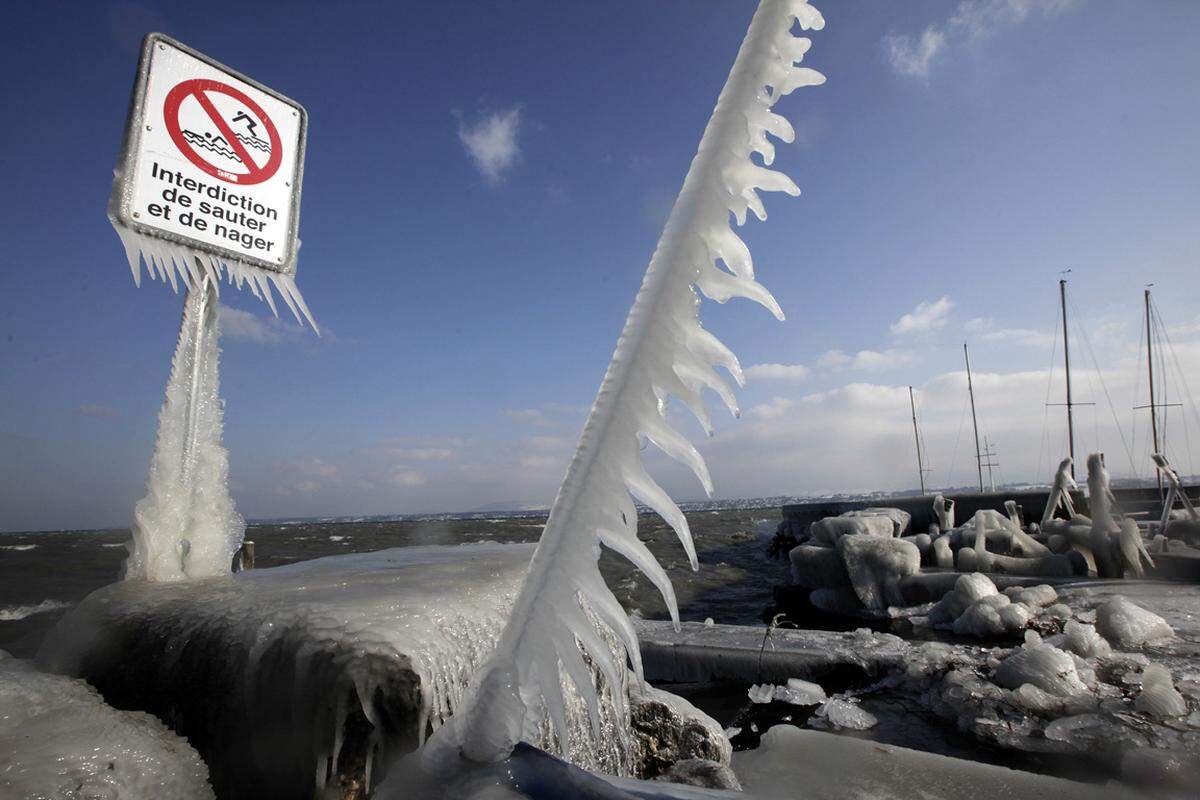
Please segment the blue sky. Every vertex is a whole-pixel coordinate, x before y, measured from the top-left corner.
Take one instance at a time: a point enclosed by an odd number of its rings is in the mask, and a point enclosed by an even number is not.
[[[225,291],[222,385],[235,501],[248,518],[466,510],[500,502],[546,504],[552,498],[651,252],[755,5],[747,0],[633,3],[12,3],[0,39],[8,124],[0,132],[6,174],[0,198],[0,530],[127,525],[142,490],[182,301],[157,282],[133,288],[119,243],[104,214],[141,35],[160,29],[299,100],[310,112],[298,282],[326,335],[319,340],[245,295]],[[1103,374],[1076,374],[1080,394],[1099,403],[1080,411],[1080,449],[1104,448],[1114,472],[1146,471],[1145,413],[1135,419],[1141,288],[1151,280],[1183,372],[1200,367],[1200,315],[1196,312],[1200,198],[1199,5],[1181,0],[1138,6],[1106,0],[827,3],[807,61],[829,79],[780,103],[799,135],[775,162],[803,188],[801,198],[769,197],[770,220],[744,230],[761,277],[789,315],[783,325],[751,303],[705,304],[702,318],[751,368],[742,421],[721,420],[715,437],[703,444],[721,497],[915,486],[906,386],[916,385],[935,484],[965,484],[973,477],[960,346],[970,340],[983,431],[995,440],[1005,480],[1045,476],[1065,448],[1059,410],[1046,417],[1047,387],[1060,394],[1061,371],[1050,376],[1058,271],[1071,267],[1072,293]],[[1184,469],[1200,451],[1200,417],[1171,412],[1171,453]],[[681,500],[702,494],[684,471],[653,458],[653,470]]]

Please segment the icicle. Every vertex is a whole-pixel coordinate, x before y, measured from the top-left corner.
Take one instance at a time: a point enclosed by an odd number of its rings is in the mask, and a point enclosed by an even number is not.
[[[649,266],[555,502],[515,606],[492,658],[476,677],[468,704],[434,735],[426,749],[431,764],[441,758],[440,747],[451,746],[478,762],[504,759],[519,740],[535,740],[546,719],[563,737],[564,673],[594,718],[596,705],[592,684],[578,677],[589,665],[603,675],[607,697],[620,709],[626,657],[641,680],[641,664],[633,628],[598,572],[599,541],[628,557],[658,584],[673,619],[678,619],[677,603],[664,573],[636,538],[636,517],[629,499],[630,492],[656,510],[675,530],[695,568],[696,558],[685,516],[644,469],[638,452],[641,440],[648,437],[670,455],[687,463],[709,491],[708,473],[700,454],[665,423],[662,413],[667,394],[676,394],[695,407],[700,386],[714,388],[736,416],[736,399],[712,367],[723,364],[740,384],[742,370],[727,348],[700,327],[694,286],[718,302],[737,296],[757,301],[782,320],[783,312],[768,291],[757,283],[746,244],[730,228],[731,213],[742,224],[748,210],[766,218],[758,191],[800,192],[788,177],[752,162],[751,152],[759,152],[768,164],[775,156],[768,134],[789,140],[795,135],[789,123],[769,111],[779,98],[797,88],[824,82],[820,73],[796,65],[810,45],[789,33],[794,22],[806,30],[823,28],[822,16],[803,0],[762,0],[711,118]],[[625,651],[618,665],[595,625],[607,626]],[[566,756],[570,749],[564,740],[559,753]]]
[[[150,277],[169,283],[175,292],[179,292],[179,282],[183,283],[185,291],[200,287],[206,277],[217,289],[223,269],[227,282],[239,289],[247,283],[253,294],[268,305],[276,317],[278,312],[268,287],[273,284],[300,324],[307,323],[319,334],[315,321],[292,277],[264,269],[236,260],[226,260],[146,236],[118,225],[114,225],[124,247],[135,284],[140,287],[141,280],[139,262],[145,260]]]

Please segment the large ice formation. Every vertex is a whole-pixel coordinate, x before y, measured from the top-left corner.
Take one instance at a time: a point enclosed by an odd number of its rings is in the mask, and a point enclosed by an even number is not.
[[[437,727],[460,707],[469,679],[495,645],[532,555],[533,545],[472,544],[453,547],[412,547],[329,557],[213,579],[173,582],[124,581],[98,590],[69,612],[50,635],[37,658],[41,667],[85,678],[115,704],[153,712],[192,742],[212,767],[212,782],[222,796],[308,796],[353,773],[369,778],[374,760],[417,748],[428,730]],[[589,768],[628,774],[628,761],[608,704],[600,709],[610,734],[602,747],[572,756]]]
[[[213,284],[207,278],[200,289],[188,292],[164,402],[159,415],[159,426],[144,498],[136,505],[130,554],[125,565],[125,578],[164,581],[229,574],[232,560],[243,539],[245,523],[235,509],[228,488],[228,455],[222,443],[223,409],[219,395],[217,297]]]
[[[593,688],[593,668],[604,676],[605,691],[618,705],[624,664],[612,656],[602,628],[618,637],[640,680],[641,666],[635,631],[598,571],[599,543],[628,557],[656,583],[675,619],[679,618],[669,578],[636,535],[637,512],[630,494],[655,510],[675,529],[694,567],[698,564],[686,520],[676,505],[645,471],[638,450],[647,440],[690,467],[710,493],[711,481],[700,452],[665,421],[667,402],[672,395],[689,407],[706,429],[710,424],[701,392],[706,387],[716,391],[736,415],[737,407],[731,389],[712,367],[721,364],[741,383],[741,370],[733,353],[699,325],[696,289],[720,303],[737,296],[754,299],[782,319],[782,312],[768,291],[756,282],[748,248],[730,226],[730,213],[742,224],[748,211],[766,218],[758,190],[800,193],[790,178],[769,169],[776,149],[769,136],[792,141],[792,125],[770,110],[780,98],[798,88],[823,83],[822,74],[797,64],[809,49],[810,40],[792,36],[790,28],[821,29],[821,14],[802,0],[763,0],[756,12],[655,251],[546,524],[530,568],[496,652],[474,684],[471,702],[434,738],[447,748],[479,761],[499,761],[546,723],[561,737],[568,723],[561,677],[564,672],[587,705],[594,739],[601,737],[597,695]],[[431,764],[439,758],[434,747],[428,753]]]
[[[12,658],[0,650],[0,797],[46,800],[82,800],[86,798],[120,798],[124,800],[158,800],[163,797],[184,800],[212,800],[206,767],[194,749],[150,714],[117,710],[104,703],[96,691],[80,680],[38,672],[29,663]]]

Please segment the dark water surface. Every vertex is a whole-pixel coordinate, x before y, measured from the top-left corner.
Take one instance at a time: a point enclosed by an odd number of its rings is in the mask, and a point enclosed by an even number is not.
[[[691,511],[687,515],[697,547],[701,570],[693,573],[675,533],[656,515],[641,515],[638,534],[663,565],[674,583],[682,619],[737,624],[761,624],[763,609],[770,604],[773,586],[787,581],[787,563],[767,557],[767,544],[780,518],[778,509]],[[18,657],[31,657],[46,634],[68,609],[92,591],[118,579],[130,534],[125,530],[21,533],[0,533],[0,648]],[[537,541],[546,517],[522,515],[461,518],[444,516],[396,521],[312,522],[250,525],[245,536],[256,543],[257,569],[330,555],[423,545],[450,545],[491,540],[505,543]],[[667,618],[666,608],[652,583],[618,555],[604,551],[600,566],[610,586],[629,612],[653,619]]]

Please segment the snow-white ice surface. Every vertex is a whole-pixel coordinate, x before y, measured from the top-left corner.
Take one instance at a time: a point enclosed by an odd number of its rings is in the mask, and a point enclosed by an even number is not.
[[[820,798],[824,800],[882,800],[886,798],[920,798],[924,800],[962,800],[966,798],[1054,798],[1058,800],[1092,800],[1132,796],[1127,792],[1109,787],[1079,783],[822,732],[801,729],[786,725],[775,725],[763,735],[760,748],[734,753],[734,768],[748,796],[770,800],[796,800],[800,798]]]
[[[82,800],[108,798],[123,800],[212,800],[207,769],[194,749],[150,714],[113,709],[84,681],[35,671],[30,663],[11,658],[0,650],[0,797],[15,800]]]
[[[802,0],[761,0],[649,265],[550,515],[530,569],[494,657],[476,682],[472,701],[436,738],[440,745],[485,762],[502,759],[548,715],[556,731],[567,725],[561,678],[564,671],[586,701],[599,737],[599,716],[590,667],[597,667],[617,705],[624,659],[613,656],[597,625],[616,636],[640,676],[637,638],[629,620],[602,579],[597,565],[600,543],[630,559],[659,587],[674,618],[678,617],[673,591],[666,573],[636,535],[635,497],[659,513],[676,531],[695,569],[697,560],[684,514],[646,471],[638,451],[648,441],[692,469],[707,492],[713,491],[707,468],[697,449],[666,422],[667,401],[672,395],[689,407],[707,430],[710,422],[701,391],[713,388],[737,414],[733,392],[713,367],[724,366],[740,384],[743,377],[735,355],[699,324],[697,290],[720,303],[737,296],[757,301],[782,319],[782,312],[768,291],[756,281],[748,247],[730,226],[731,214],[741,225],[750,211],[766,219],[759,190],[800,194],[790,178],[768,168],[776,154],[770,135],[788,142],[795,138],[791,124],[771,110],[778,100],[798,88],[824,83],[822,74],[798,64],[812,43],[791,34],[791,28],[821,29],[822,15]]]
[[[136,504],[130,554],[125,565],[125,578],[167,581],[229,574],[233,555],[241,545],[246,524],[236,511],[228,487],[228,454],[222,443],[223,408],[219,393],[218,303],[214,285],[205,278],[203,286],[188,292],[163,406],[159,415],[159,425],[144,498]]]

